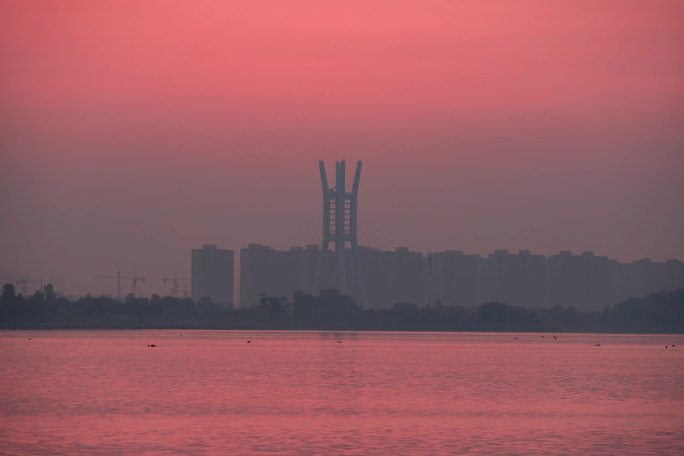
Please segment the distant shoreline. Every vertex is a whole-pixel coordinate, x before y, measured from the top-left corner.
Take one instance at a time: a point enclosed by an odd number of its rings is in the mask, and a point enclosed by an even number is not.
[[[50,286],[45,286],[45,293],[25,297],[13,294],[13,288],[8,283],[0,300],[0,330],[116,330],[187,329],[210,330],[252,330],[367,331],[446,332],[618,333],[633,334],[684,334],[684,289],[652,294],[642,298],[632,298],[597,312],[581,312],[573,307],[529,308],[490,301],[474,307],[440,304],[420,307],[411,303],[398,303],[386,309],[362,309],[351,297],[340,294],[337,290],[322,290],[319,296],[296,292],[292,299],[263,296],[257,306],[233,308],[214,304],[170,297],[135,298],[129,295],[123,302],[105,297],[86,297],[73,301],[55,295]]]
[[[434,328],[416,328],[388,327],[382,328],[322,327],[294,327],[290,326],[272,327],[245,326],[207,325],[172,325],[133,324],[127,325],[95,324],[59,324],[55,323],[35,324],[14,324],[0,323],[0,331],[72,331],[115,330],[119,331],[126,330],[134,331],[151,330],[191,330],[214,331],[270,331],[277,332],[282,331],[331,332],[339,331],[348,332],[402,332],[459,333],[467,333],[471,332],[486,333],[522,333],[555,334],[663,334],[684,335],[684,331],[676,331],[653,328],[649,330],[645,329],[615,328],[549,328],[545,327],[529,328],[478,328],[474,327],[454,329]]]

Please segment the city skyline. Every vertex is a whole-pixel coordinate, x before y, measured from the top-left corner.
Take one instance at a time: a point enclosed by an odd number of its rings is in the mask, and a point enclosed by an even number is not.
[[[237,252],[247,244],[261,243],[280,249],[287,249],[294,246],[285,241],[277,242],[260,239],[251,239],[239,244],[232,242],[221,242],[216,239],[229,239],[230,235],[226,234],[195,242],[169,245],[170,250],[159,254],[169,262],[173,262],[175,266],[171,268],[161,268],[158,261],[138,257],[122,258],[118,261],[108,264],[100,259],[91,259],[102,266],[95,270],[100,274],[112,274],[115,270],[144,271],[149,276],[161,278],[176,273],[189,277],[190,269],[183,252],[199,245],[214,243]],[[427,252],[437,252],[449,250],[459,250],[472,254],[484,255],[499,250],[507,250],[511,251],[530,250],[537,254],[548,256],[566,250],[578,253],[585,251],[597,251],[621,262],[630,262],[645,259],[661,262],[673,259],[682,261],[684,256],[669,255],[621,256],[611,255],[604,250],[591,248],[584,245],[574,248],[562,246],[547,249],[531,248],[518,242],[503,243],[494,241],[488,250],[481,251],[462,245],[445,245],[440,249],[427,250],[404,243],[393,242],[396,237],[393,233],[388,233],[366,215],[363,209],[366,198],[372,198],[365,189],[360,207],[364,217],[370,225],[367,229],[375,234],[374,243],[367,238],[359,244],[363,246],[384,249],[404,246]],[[51,264],[55,267],[17,268],[17,264],[29,265],[22,252],[17,252],[16,262],[10,262],[11,256],[4,256],[0,261],[0,272],[18,278],[27,278],[37,282],[41,279],[45,282],[59,280],[66,281],[66,289],[72,293],[104,289],[102,281],[88,275],[90,273],[79,273],[79,269],[60,269],[56,259],[42,258],[38,264],[43,265]],[[275,232],[274,239],[293,239],[306,225],[297,226],[287,236],[277,235],[280,231]],[[169,286],[150,287],[154,282],[142,284],[141,288],[149,293],[162,292]],[[298,245],[321,244],[316,234]],[[123,242],[127,236],[136,234],[129,232],[120,239],[113,239],[114,243]],[[419,245],[430,245],[429,240],[415,243]],[[314,212],[319,210],[320,202],[316,202]],[[323,225],[320,217],[314,222]],[[594,241],[586,245],[597,245]],[[309,220],[308,229],[312,225]]]
[[[452,249],[422,253],[402,246],[386,249],[361,244],[360,249],[365,284],[376,291],[369,308],[386,308],[397,302],[408,302],[419,305],[437,301],[447,305],[474,305],[492,301],[543,308],[558,305],[597,310],[629,297],[643,297],[650,293],[669,291],[684,287],[684,261],[672,258],[661,262],[646,258],[625,262],[590,251],[575,252],[563,249],[546,256],[526,249],[515,251],[500,249],[486,253],[475,253]],[[283,296],[290,299],[295,291],[311,291],[321,250],[319,244],[292,245],[284,250],[257,243],[251,243],[237,250],[223,248],[211,243],[192,249],[186,263],[187,275],[177,271],[156,277],[118,269],[111,275],[94,275],[99,285],[90,289],[70,290],[63,274],[33,277],[25,274],[0,271],[0,283],[12,283],[20,294],[29,296],[49,283],[61,294],[75,298],[88,294],[122,299],[129,294],[139,297],[161,296],[186,297],[198,302],[214,297],[210,302],[219,305],[254,306],[263,295]],[[409,255],[414,263],[403,278],[382,284],[374,283],[379,264],[372,257],[379,255]],[[319,289],[336,289],[334,250],[327,250]],[[267,252],[277,256],[244,274],[244,252]],[[347,274],[355,274],[351,250],[346,248]],[[358,283],[354,283],[347,293],[360,302]],[[571,269],[561,273],[558,261],[566,262]],[[273,273],[286,274],[272,287]],[[563,283],[566,291],[551,291]],[[397,288],[389,295],[384,292],[384,288]],[[296,269],[300,271],[293,277],[286,275]],[[376,270],[369,275],[366,268],[373,268],[373,262]],[[392,297],[378,299],[378,294]],[[452,264],[445,270],[445,262]],[[227,272],[231,280],[224,279]],[[245,282],[247,276],[253,283]]]
[[[136,270],[142,269],[130,265],[144,263],[130,258],[122,262],[126,267],[118,265],[109,265],[109,269],[102,268],[94,275],[70,276],[62,270],[24,271],[13,269],[9,262],[0,263],[0,279],[14,283],[24,288],[38,289],[45,283],[59,284],[61,291],[73,296],[83,295],[88,293],[108,295],[110,287],[103,284],[103,279],[111,279],[116,281],[116,274],[121,275],[122,270],[130,270],[135,278]],[[191,269],[188,261],[179,261],[173,269],[160,269],[156,261],[148,264],[145,274],[153,279],[145,284],[144,280],[136,286],[142,291],[138,295],[149,296],[153,294],[186,296],[190,296],[190,281]],[[365,248],[391,251],[397,248],[407,248],[415,250],[411,247],[392,243],[392,233],[388,235],[364,213],[360,211],[359,245]],[[324,222],[322,214],[314,214],[313,218],[309,216],[288,239],[304,240],[297,245],[282,245],[266,242],[262,245],[287,250],[315,246],[318,250]],[[500,246],[487,252],[476,252],[468,249],[449,247],[439,250],[426,250],[424,255],[453,251],[466,252],[466,254],[483,256],[500,251],[523,252],[531,252],[536,255],[550,256],[563,252],[578,253],[594,251],[587,248],[576,250],[564,248],[544,252],[527,248],[504,248]],[[630,263],[645,260],[656,262],[681,261],[683,259],[672,256],[661,258],[653,258],[649,256],[626,259],[608,256],[611,261]],[[239,246],[221,244],[223,248],[238,253],[245,245],[261,245],[261,243],[251,241]],[[175,251],[165,252],[171,257],[178,259],[181,253],[176,246]],[[239,253],[236,257],[235,274],[239,273]],[[208,243],[204,240],[198,245],[216,245],[221,243]],[[132,280],[124,274],[122,278],[124,282]],[[177,280],[179,274],[181,286],[179,288]],[[320,212],[320,202],[315,212]],[[239,275],[234,282],[239,284]],[[189,249],[194,249],[197,245],[191,245]],[[240,294],[238,284],[236,293]],[[352,269],[351,274],[357,274]]]
[[[342,455],[563,454],[683,454],[684,445],[684,0],[0,0],[0,408],[0,454],[338,454]]]
[[[209,242],[236,250],[255,241],[286,249],[299,228],[320,206],[317,160],[364,161],[364,184],[359,208],[392,242],[421,251],[456,249],[474,253],[527,249],[546,255],[562,250],[591,250],[620,260],[684,258],[683,154],[681,2],[662,1],[641,5],[605,2],[580,7],[572,2],[535,2],[524,8],[499,0],[487,6],[437,1],[394,5],[390,12],[377,2],[308,7],[268,2],[258,5],[208,2],[202,7],[131,2],[84,4],[79,1],[38,7],[32,2],[10,2],[0,20],[1,99],[0,142],[0,271],[22,271],[36,278],[57,272],[82,281],[80,288],[95,287],[93,273],[112,275],[117,268],[163,278],[176,271],[187,277],[186,251]]]

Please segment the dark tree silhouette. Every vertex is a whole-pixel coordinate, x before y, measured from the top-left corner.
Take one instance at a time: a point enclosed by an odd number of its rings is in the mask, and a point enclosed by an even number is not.
[[[50,283],[30,297],[18,296],[13,284],[7,283],[2,288],[0,311],[0,328],[42,327],[163,328],[289,329],[449,330],[501,331],[622,331],[645,332],[684,332],[684,289],[654,294],[639,299],[633,298],[606,308],[600,312],[581,312],[572,307],[565,308],[561,306],[544,309],[529,309],[498,302],[492,302],[473,307],[440,304],[422,307],[410,302],[398,303],[388,309],[361,309],[350,296],[343,295],[334,289],[321,291],[318,296],[296,291],[291,304],[286,298],[262,295],[259,306],[233,309],[215,305],[205,300],[195,303],[191,299],[154,295],[150,298],[136,298],[130,293],[123,302],[108,297],[87,295],[75,301],[58,296]]]
[[[3,300],[10,301],[15,299],[16,295],[16,290],[14,284],[9,283],[5,283],[3,286],[2,297]]]
[[[49,283],[43,287],[43,291],[44,299],[49,302],[52,302],[56,300],[57,296],[56,292],[52,283]]]

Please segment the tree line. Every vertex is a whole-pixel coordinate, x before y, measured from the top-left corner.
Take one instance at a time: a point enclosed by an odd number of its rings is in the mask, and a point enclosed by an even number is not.
[[[496,302],[490,302],[471,307],[443,305],[439,300],[430,306],[420,306],[410,303],[398,303],[388,309],[362,309],[351,297],[341,294],[336,290],[322,290],[318,296],[296,291],[291,299],[262,295],[257,306],[245,308],[235,308],[216,305],[204,300],[197,302],[187,298],[154,295],[149,298],[139,298],[129,294],[123,301],[104,296],[87,295],[76,300],[71,300],[57,294],[50,283],[31,296],[18,295],[13,285],[8,283],[3,286],[0,302],[0,328],[166,328],[374,330],[471,331],[592,331],[615,332],[684,332],[684,289],[652,294],[642,298],[632,298],[597,312],[581,312],[572,307],[565,308],[561,306],[543,309],[528,308]]]

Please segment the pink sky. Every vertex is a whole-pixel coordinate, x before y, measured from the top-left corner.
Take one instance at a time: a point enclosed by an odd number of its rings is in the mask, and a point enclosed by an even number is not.
[[[164,274],[189,273],[189,249],[210,242],[236,249],[252,241],[285,248],[320,205],[317,160],[364,160],[360,208],[392,243],[426,251],[452,248],[485,254],[497,248],[528,249],[547,255],[561,249],[590,250],[623,260],[684,258],[684,178],[684,3],[677,1],[287,1],[110,1],[16,1],[3,2],[0,22],[0,271],[45,275],[64,270],[75,290],[109,291],[92,274],[135,270],[152,278],[151,292]]]

